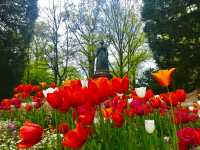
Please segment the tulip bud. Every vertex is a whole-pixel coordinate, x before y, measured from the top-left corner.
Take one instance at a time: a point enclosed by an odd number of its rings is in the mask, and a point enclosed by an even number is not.
[[[155,128],[155,121],[153,120],[145,120],[145,128],[147,133],[152,134],[154,132]]]
[[[139,88],[135,88],[135,89],[137,96],[142,97],[140,98],[144,98],[146,93],[146,87],[141,87]]]

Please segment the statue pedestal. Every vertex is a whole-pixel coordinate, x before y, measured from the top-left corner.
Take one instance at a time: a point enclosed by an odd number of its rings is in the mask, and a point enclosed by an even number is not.
[[[112,77],[112,75],[108,72],[95,72],[94,76],[92,77],[95,79],[101,77],[107,77],[109,79],[113,78]]]

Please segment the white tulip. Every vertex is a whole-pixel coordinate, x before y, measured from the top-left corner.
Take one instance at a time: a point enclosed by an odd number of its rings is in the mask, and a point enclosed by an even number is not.
[[[146,87],[141,87],[139,88],[135,88],[135,89],[137,96],[141,97],[141,98],[145,97],[146,91]]]
[[[59,89],[57,88],[49,88],[45,90],[43,90],[43,93],[46,98],[48,93],[53,93]]]
[[[154,132],[155,128],[155,121],[153,120],[145,120],[145,128],[147,133],[152,134]]]
[[[82,79],[84,80],[81,80],[82,87],[88,87],[88,80],[86,79]]]

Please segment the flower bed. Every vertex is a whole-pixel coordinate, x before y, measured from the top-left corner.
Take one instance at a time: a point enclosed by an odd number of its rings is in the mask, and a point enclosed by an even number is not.
[[[152,149],[173,150],[177,149],[184,150],[197,148],[200,143],[200,130],[199,115],[200,101],[194,102],[192,106],[188,107],[182,107],[181,103],[185,101],[186,93],[183,89],[179,89],[172,91],[167,90],[172,80],[171,76],[176,69],[173,68],[169,70],[161,70],[152,74],[155,79],[161,86],[166,87],[166,93],[161,93],[157,95],[149,88],[142,88],[130,89],[128,77],[121,78],[115,77],[111,80],[102,77],[95,80],[88,80],[87,84],[82,85],[80,80],[73,80],[66,82],[60,87],[52,83],[49,88],[44,82],[37,86],[21,84],[15,88],[13,98],[9,99],[5,99],[1,101],[1,123],[0,130],[2,131],[0,143],[1,150],[9,147],[12,149],[22,148],[39,149],[75,149],[79,148],[88,150],[101,149],[116,149],[125,150]]]

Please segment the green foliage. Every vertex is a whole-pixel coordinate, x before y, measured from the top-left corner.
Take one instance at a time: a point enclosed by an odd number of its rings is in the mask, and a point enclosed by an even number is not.
[[[26,83],[30,83],[34,85],[39,85],[40,82],[45,82],[49,83],[53,82],[53,79],[52,74],[47,67],[47,62],[43,61],[34,61],[33,63],[29,64],[26,68],[22,82]]]
[[[69,66],[67,70],[66,77],[66,79],[70,80],[77,79],[81,79],[81,77],[82,77],[77,69],[78,68],[72,67],[74,66]]]
[[[13,87],[20,81],[21,77],[22,77],[26,62],[27,55],[26,50],[28,48],[30,40],[31,40],[33,28],[35,20],[37,17],[37,0],[7,0],[5,1],[0,1],[0,66],[1,70],[0,81],[1,84],[0,89],[0,98],[9,96],[9,95],[12,91]]]
[[[142,17],[146,24],[144,30],[147,34],[150,47],[154,53],[154,57],[160,68],[176,67],[177,69],[175,78],[176,80],[176,86],[185,88],[190,91],[200,86],[199,84],[200,76],[200,42],[200,1],[176,0],[177,1],[169,0],[165,1],[161,0],[143,0],[144,4],[142,13]]]

